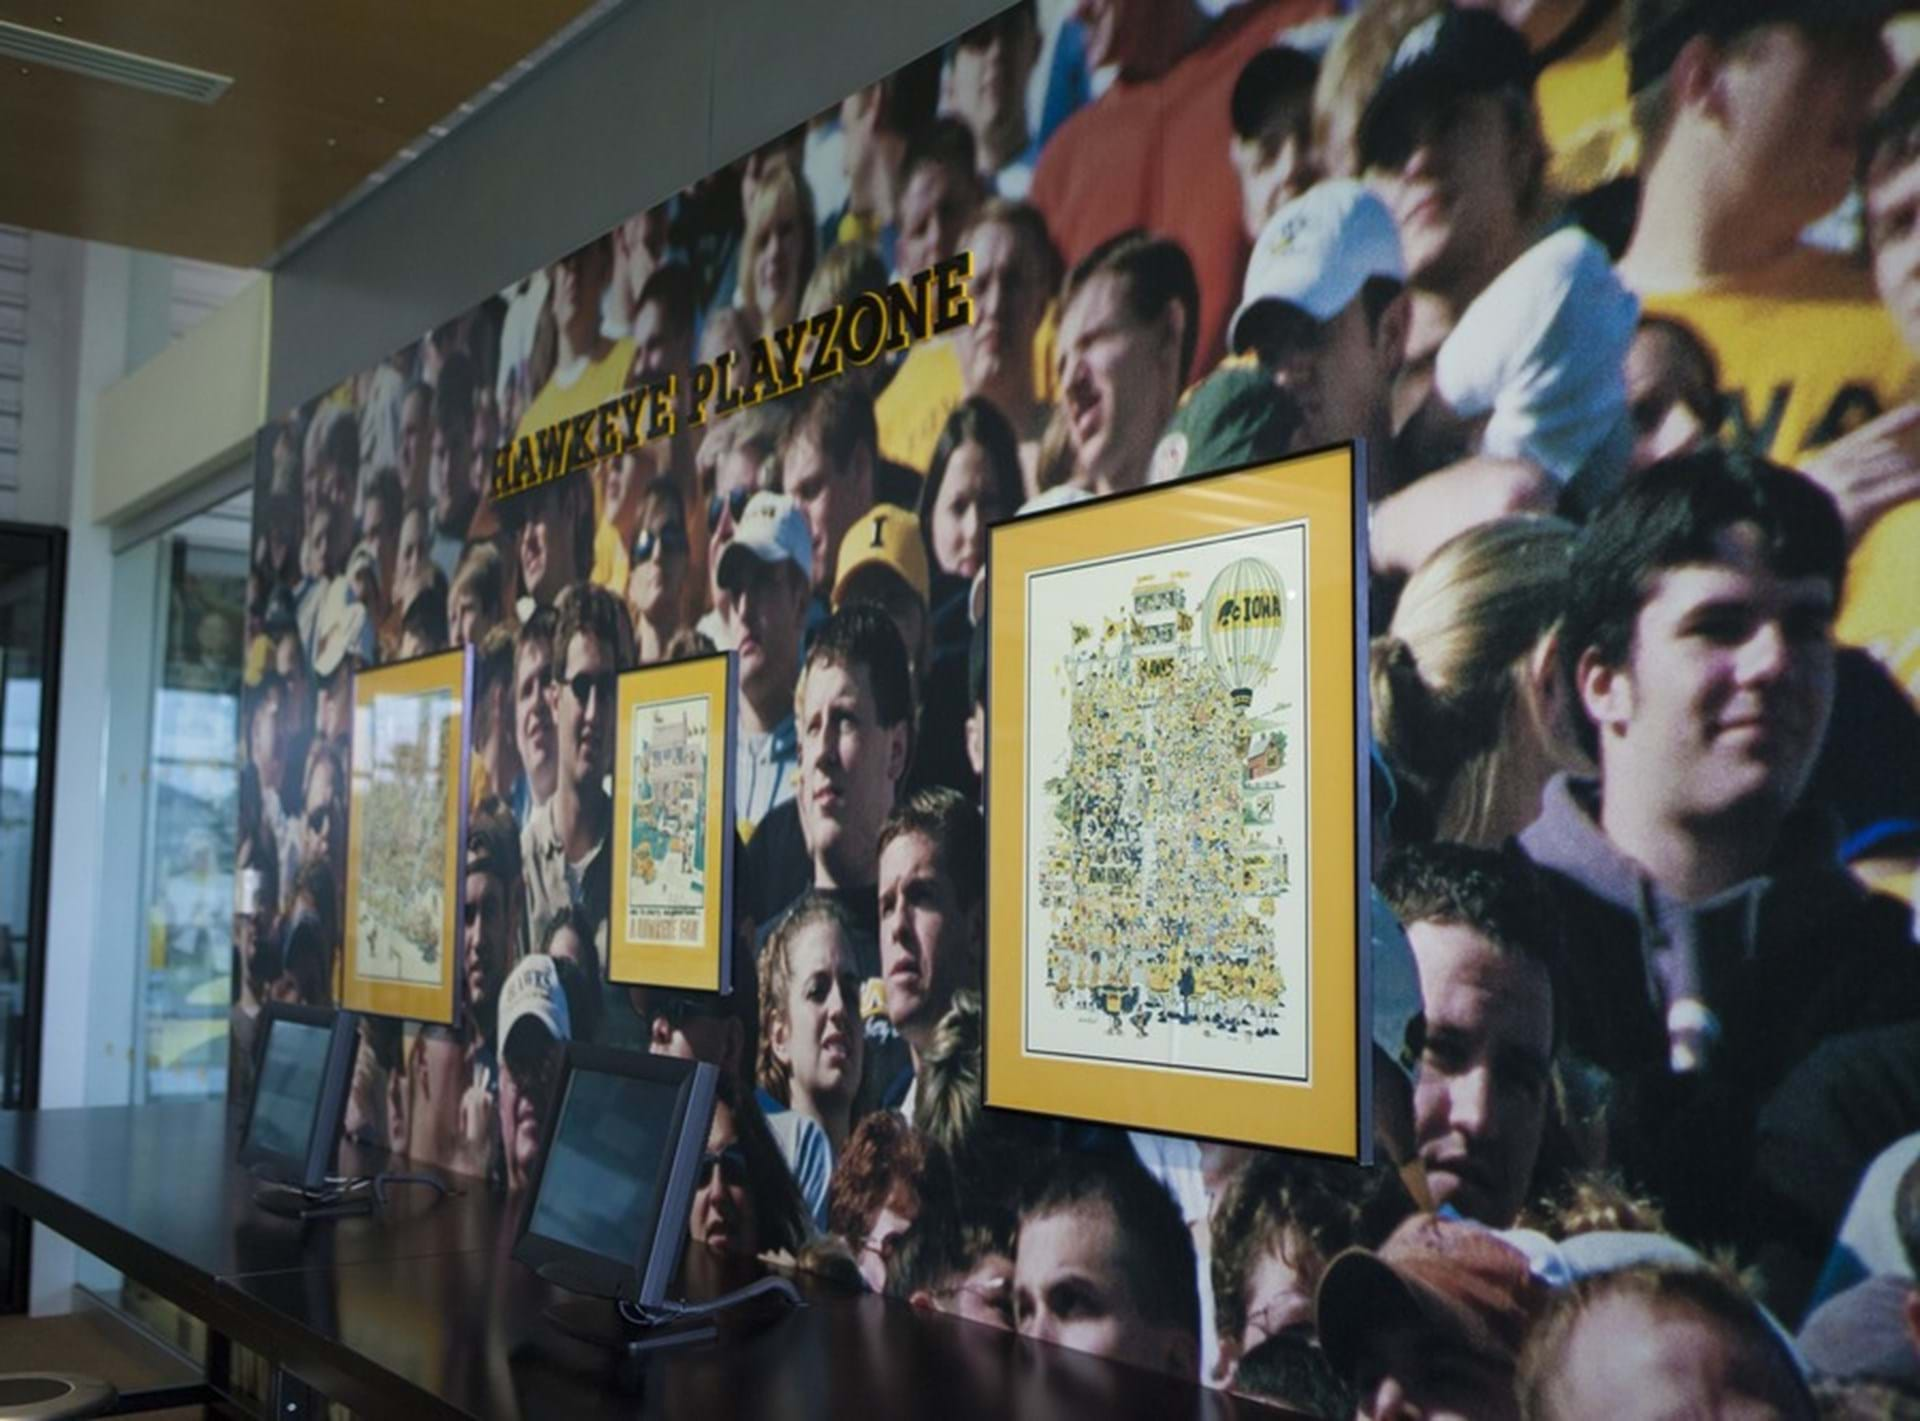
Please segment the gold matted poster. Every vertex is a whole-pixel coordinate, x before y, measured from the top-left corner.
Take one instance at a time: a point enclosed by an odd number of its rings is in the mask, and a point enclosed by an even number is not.
[[[619,679],[614,804],[612,908],[609,925],[608,974],[613,982],[728,992],[731,924],[735,661],[731,652],[677,661],[624,673]]]
[[[1065,508],[995,526],[991,535],[988,801],[991,808],[986,1103],[1107,1123],[1358,1158],[1366,1151],[1362,954],[1365,886],[1364,503],[1351,447]]]
[[[466,718],[472,687],[472,648],[355,672],[342,1002],[349,1009],[448,1025],[455,1019],[454,980],[460,939],[469,752]]]

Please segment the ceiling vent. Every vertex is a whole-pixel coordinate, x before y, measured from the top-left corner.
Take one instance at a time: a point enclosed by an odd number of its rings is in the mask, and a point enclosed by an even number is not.
[[[0,21],[0,53],[22,62],[47,65],[118,84],[173,97],[211,103],[225,93],[234,81],[229,77],[5,21]]]

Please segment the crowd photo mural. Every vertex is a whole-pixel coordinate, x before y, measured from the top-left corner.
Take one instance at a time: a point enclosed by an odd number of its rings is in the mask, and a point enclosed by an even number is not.
[[[1777,1417],[1920,1415],[1920,1367],[1907,1326],[1920,1254],[1920,965],[1912,906],[1920,837],[1920,89],[1914,29],[1895,0],[1025,0],[440,325],[261,431],[248,584],[236,918],[235,1078],[245,1085],[263,1002],[338,1003],[344,991],[356,672],[470,646],[464,757],[433,750],[434,776],[467,765],[455,903],[381,880],[394,920],[451,923],[452,1024],[365,1017],[347,1132],[519,1192],[534,1168],[560,1045],[585,1040],[710,1060],[723,1077],[688,1246],[783,1260],[940,1311],[1329,1416],[1589,1417],[1663,1387],[1655,1414],[1690,1414],[1727,1395]],[[982,1102],[986,530],[998,520],[1357,439],[1365,441],[1372,732],[1372,1166],[992,1109]],[[728,994],[611,982],[617,674],[717,650],[734,654],[730,850]],[[875,320],[830,379],[795,375],[788,341],[864,304]],[[441,829],[415,826],[388,752],[371,841],[426,862]],[[643,437],[552,440],[626,394]],[[937,271],[955,304],[918,319],[897,294]],[[438,777],[410,800],[424,821],[447,796]],[[1183,942],[1146,944],[1172,982]]]

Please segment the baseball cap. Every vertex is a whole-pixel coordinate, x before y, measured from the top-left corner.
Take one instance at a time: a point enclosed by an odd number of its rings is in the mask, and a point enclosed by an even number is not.
[[[356,654],[365,662],[372,662],[374,649],[373,630],[366,606],[351,595],[351,575],[344,575],[331,581],[322,594],[315,622],[311,661],[316,675],[322,678],[331,676],[349,654]]]
[[[1527,1255],[1478,1224],[1420,1213],[1403,1222],[1377,1251],[1351,1248],[1333,1258],[1320,1281],[1316,1298],[1316,1327],[1327,1355],[1341,1375],[1354,1375],[1366,1340],[1401,1321],[1422,1325],[1496,1363],[1511,1366],[1551,1295],[1548,1287],[1532,1273]]]
[[[1265,370],[1253,365],[1230,365],[1215,371],[1197,386],[1171,418],[1150,462],[1148,481],[1153,484],[1170,482],[1186,476],[1279,458],[1288,453],[1300,424],[1299,410],[1291,395],[1277,386]]]
[[[1534,60],[1522,35],[1488,10],[1446,8],[1413,27],[1402,40],[1365,109],[1357,133],[1357,145],[1363,168],[1392,160],[1389,155],[1408,151],[1412,118],[1442,99],[1518,87],[1531,91],[1535,76]]]
[[[1628,21],[1629,92],[1636,94],[1666,75],[1686,43],[1699,34],[1723,41],[1761,25],[1783,21],[1803,21],[1822,30],[1850,25],[1883,23],[1894,14],[1918,8],[1913,0],[1632,0]]]
[[[720,585],[727,586],[742,557],[749,553],[763,563],[793,562],[808,579],[812,576],[811,534],[804,514],[792,496],[764,489],[754,494],[739,516],[734,537],[722,553],[717,571]]]
[[[1248,262],[1242,300],[1230,326],[1230,345],[1238,353],[1249,346],[1248,315],[1270,301],[1299,308],[1319,323],[1333,319],[1354,300],[1371,277],[1405,280],[1405,270],[1398,230],[1386,205],[1361,182],[1329,178],[1277,210],[1263,229]]]
[[[890,568],[926,603],[930,597],[930,576],[920,520],[916,514],[893,504],[878,503],[848,529],[838,551],[833,599],[836,609],[852,575],[864,567],[876,564]]]
[[[554,958],[537,952],[524,957],[516,964],[503,985],[499,1002],[499,1039],[503,1047],[520,1021],[531,1019],[543,1025],[555,1040],[564,1041],[570,1037],[569,1009]]]

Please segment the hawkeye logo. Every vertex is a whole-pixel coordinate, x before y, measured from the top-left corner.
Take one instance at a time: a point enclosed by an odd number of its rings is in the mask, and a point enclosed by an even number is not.
[[[1258,592],[1240,596],[1227,596],[1220,601],[1215,616],[1216,627],[1279,625],[1283,619],[1284,611],[1281,596],[1267,592]]]

